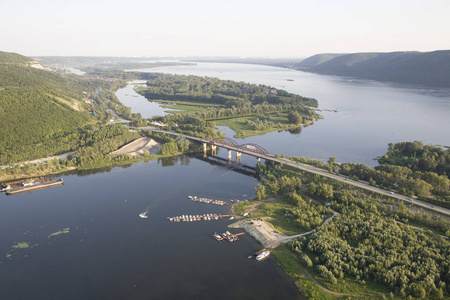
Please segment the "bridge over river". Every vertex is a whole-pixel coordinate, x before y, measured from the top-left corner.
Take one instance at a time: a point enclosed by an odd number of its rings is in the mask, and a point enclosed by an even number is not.
[[[301,163],[294,162],[290,160],[271,154],[262,147],[255,144],[246,144],[240,145],[230,138],[226,138],[222,141],[210,140],[191,136],[183,135],[178,133],[159,130],[153,130],[155,131],[180,136],[192,141],[202,143],[206,153],[207,149],[207,144],[211,146],[212,155],[214,155],[218,146],[228,150],[228,159],[231,160],[231,152],[236,151],[236,160],[239,165],[241,162],[241,153],[255,157],[259,160],[262,159],[285,165],[308,172],[343,182],[369,191],[374,192],[403,201],[443,214],[450,216],[450,210],[446,208],[438,206],[402,195],[397,194],[377,187],[372,186],[367,183],[360,181],[355,181],[341,175],[330,173],[328,171],[312,166]]]

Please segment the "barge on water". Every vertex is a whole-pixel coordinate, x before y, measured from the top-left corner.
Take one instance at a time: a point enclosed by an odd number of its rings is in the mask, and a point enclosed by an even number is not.
[[[25,183],[21,186],[17,187],[13,187],[6,190],[6,195],[12,195],[25,192],[29,192],[54,186],[63,185],[63,180],[62,178],[57,180],[44,181],[40,182],[41,181],[33,181]]]

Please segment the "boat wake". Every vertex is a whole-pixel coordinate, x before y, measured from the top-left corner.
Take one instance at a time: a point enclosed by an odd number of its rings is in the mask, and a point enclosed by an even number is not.
[[[144,218],[145,218],[145,219],[149,217],[145,214],[147,214],[147,210],[146,212],[141,213],[140,212],[139,217]]]

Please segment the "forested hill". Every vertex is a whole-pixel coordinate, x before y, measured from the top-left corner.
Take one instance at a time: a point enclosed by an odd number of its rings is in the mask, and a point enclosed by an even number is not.
[[[314,55],[305,59],[300,62],[293,65],[294,68],[299,69],[309,69],[328,61],[332,59],[346,54],[323,53],[325,54],[320,54]]]
[[[39,158],[48,154],[52,155],[59,151],[56,143],[51,147],[43,147],[43,145],[50,144],[59,138],[66,136],[86,124],[92,118],[84,105],[84,96],[83,92],[94,88],[87,86],[86,82],[73,76],[64,76],[58,73],[32,67],[34,63],[32,59],[13,53],[0,52],[0,163],[5,164],[12,163],[22,159]]]
[[[295,68],[317,73],[345,76],[350,76],[383,81],[389,81],[432,86],[446,87],[450,87],[450,50],[443,50],[431,52],[403,52],[381,53],[358,53],[333,56],[329,54],[316,55],[305,60],[295,65]]]
[[[22,65],[24,66],[31,61],[33,60],[29,58],[21,55],[19,54],[7,52],[1,52],[0,50],[0,64],[3,65],[7,64],[18,65]]]

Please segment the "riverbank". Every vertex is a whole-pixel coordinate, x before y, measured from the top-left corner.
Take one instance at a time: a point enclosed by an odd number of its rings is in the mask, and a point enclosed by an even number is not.
[[[117,167],[143,161],[149,161],[153,160],[166,158],[173,157],[185,154],[196,153],[194,152],[179,152],[165,155],[161,154],[153,154],[149,156],[139,156],[118,162],[116,161],[111,161],[111,162],[92,165],[82,167],[80,166],[74,166],[62,168],[55,170],[51,170],[45,169],[41,171],[30,172],[24,173],[19,173],[12,175],[0,175],[0,183],[6,183],[13,180],[24,180],[30,178],[46,176],[54,176],[59,175],[66,172],[77,171],[82,171],[98,169],[108,167]]]

